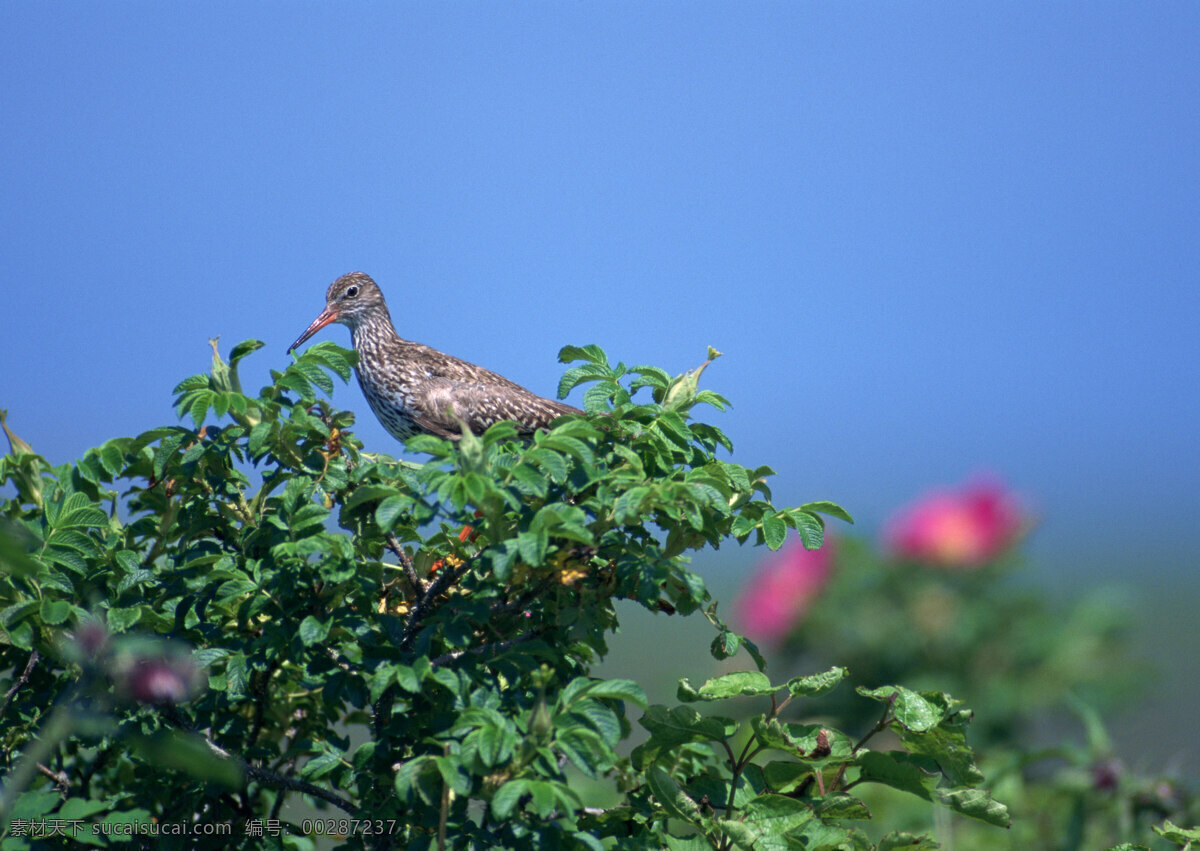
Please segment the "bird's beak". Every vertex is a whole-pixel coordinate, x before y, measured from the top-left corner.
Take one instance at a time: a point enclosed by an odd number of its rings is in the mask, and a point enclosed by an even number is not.
[[[289,354],[319,330],[324,327],[336,321],[339,314],[335,309],[327,306],[322,312],[287,350]]]

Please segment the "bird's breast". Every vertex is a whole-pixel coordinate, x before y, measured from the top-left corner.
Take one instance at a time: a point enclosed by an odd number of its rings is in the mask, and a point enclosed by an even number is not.
[[[360,386],[372,410],[388,432],[401,442],[419,431],[412,417],[415,406],[415,398],[409,385],[398,379],[381,379],[371,374],[365,374],[360,370],[355,370]]]

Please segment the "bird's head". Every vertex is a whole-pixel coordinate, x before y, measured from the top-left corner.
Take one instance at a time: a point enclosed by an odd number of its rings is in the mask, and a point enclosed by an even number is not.
[[[319,330],[329,324],[339,323],[354,329],[369,315],[382,310],[386,315],[386,306],[380,288],[369,275],[361,272],[354,272],[339,277],[328,287],[325,308],[320,314],[288,349],[289,354]]]

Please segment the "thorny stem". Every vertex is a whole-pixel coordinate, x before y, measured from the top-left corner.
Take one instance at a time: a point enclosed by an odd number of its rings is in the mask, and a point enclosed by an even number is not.
[[[175,706],[165,706],[159,711],[167,721],[176,727],[199,737],[209,750],[216,755],[237,765],[242,771],[247,779],[252,779],[272,788],[296,791],[325,801],[353,816],[358,814],[358,808],[351,801],[323,788],[301,780],[285,776],[268,769],[254,765],[226,750],[195,729],[186,717]]]
[[[396,556],[404,573],[414,592],[418,596],[424,594],[425,586],[417,574],[412,561],[394,534],[389,532],[385,538],[387,546]]]
[[[434,658],[430,662],[433,667],[441,666],[467,655],[484,655],[498,653],[524,642],[539,638],[543,634],[543,630],[536,630],[511,639],[482,646],[450,652]]]
[[[4,701],[0,708],[0,717],[4,716],[15,697],[16,693],[27,683],[40,657],[37,650],[33,649],[30,653],[30,657],[24,670],[4,696]]]
[[[458,567],[444,566],[435,579],[424,588],[424,592],[414,602],[397,646],[398,651],[404,652],[408,650],[430,608],[439,595],[444,591],[468,569],[478,556]],[[391,707],[394,701],[394,685],[389,685],[373,705],[373,731],[377,740],[381,737],[391,711]]]

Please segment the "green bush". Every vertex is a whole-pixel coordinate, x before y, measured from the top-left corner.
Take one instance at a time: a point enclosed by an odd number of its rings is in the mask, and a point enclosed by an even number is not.
[[[862,790],[882,786],[994,825],[1008,824],[1007,811],[986,790],[965,736],[971,712],[948,695],[883,683],[857,689],[878,719],[851,733],[800,721],[806,700],[834,689],[846,676],[840,668],[771,685],[755,647],[726,627],[701,579],[687,567],[687,553],[734,539],[779,547],[791,527],[810,548],[821,545],[825,516],[850,520],[833,502],[778,509],[770,504],[769,467],[749,468],[716,457],[731,444],[721,431],[692,417],[696,404],[724,409],[725,399],[698,386],[701,368],[673,378],[658,368],[612,366],[598,347],[565,348],[561,394],[587,381],[586,416],[570,416],[524,443],[507,423],[455,442],[418,435],[407,448],[430,459],[421,465],[367,453],[350,430],[352,415],[329,407],[332,376],[348,378],[355,354],[328,343],[314,345],[254,396],[242,393],[237,364],[262,344],[242,342],[224,362],[214,345],[213,370],[180,383],[176,407],[195,427],[169,426],[106,442],[73,464],[51,466],[14,435],[0,475],[10,493],[0,513],[0,652],[4,849],[36,847],[52,829],[76,843],[104,845],[153,834],[155,847],[314,847],[323,834],[337,835],[342,848],[868,848]],[[718,660],[744,652],[750,669],[679,687],[679,706],[649,706],[639,684],[588,675],[617,627],[617,600],[632,600],[662,616],[702,614],[715,629],[710,651]],[[741,721],[695,710],[718,700],[761,710]],[[934,847],[929,839],[893,831],[877,847]],[[293,819],[283,808],[300,798],[318,808],[320,819]],[[627,756],[632,712],[647,735]]]

